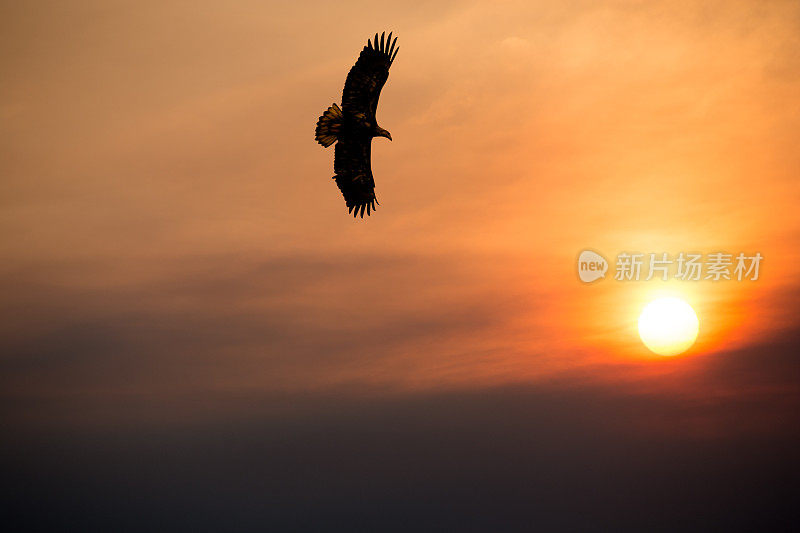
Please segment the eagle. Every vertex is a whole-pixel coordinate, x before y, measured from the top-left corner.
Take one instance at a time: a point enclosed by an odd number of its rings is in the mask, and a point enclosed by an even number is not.
[[[375,185],[371,168],[371,142],[374,137],[384,137],[392,140],[391,133],[377,125],[376,112],[380,93],[388,77],[389,70],[399,50],[395,48],[397,37],[392,40],[392,32],[387,37],[383,31],[379,40],[377,32],[373,40],[368,39],[355,64],[348,73],[343,90],[341,109],[335,102],[320,116],[316,126],[315,141],[327,148],[336,142],[334,162],[334,179],[344,198],[349,212],[355,217],[359,215],[363,218],[365,210],[368,216],[376,209],[377,200],[374,191]]]

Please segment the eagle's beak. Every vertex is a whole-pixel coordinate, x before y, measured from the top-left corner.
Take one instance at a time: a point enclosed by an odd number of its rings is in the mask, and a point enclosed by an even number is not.
[[[380,131],[380,136],[384,137],[390,140],[391,142],[392,138],[390,132],[386,130],[382,129]]]

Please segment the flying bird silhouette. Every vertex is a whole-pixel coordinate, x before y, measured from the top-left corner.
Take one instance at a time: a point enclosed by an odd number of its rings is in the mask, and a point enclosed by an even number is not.
[[[365,210],[368,216],[378,203],[374,191],[375,185],[371,168],[371,143],[373,137],[385,137],[392,141],[391,133],[377,125],[376,113],[380,92],[388,77],[389,70],[400,48],[395,48],[397,37],[392,42],[392,32],[386,40],[384,31],[379,38],[377,32],[373,41],[369,40],[361,52],[358,59],[347,75],[343,91],[341,108],[335,103],[327,109],[317,122],[315,136],[316,141],[326,148],[336,142],[334,164],[335,180],[344,197],[349,213],[363,218]]]

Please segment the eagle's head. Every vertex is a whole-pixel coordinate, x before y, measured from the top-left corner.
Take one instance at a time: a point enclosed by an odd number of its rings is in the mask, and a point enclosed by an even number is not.
[[[375,127],[375,131],[374,136],[377,137],[383,137],[388,138],[391,142],[392,138],[390,132],[376,125]]]

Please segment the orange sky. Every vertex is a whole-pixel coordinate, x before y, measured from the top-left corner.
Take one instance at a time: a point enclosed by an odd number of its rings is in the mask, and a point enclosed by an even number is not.
[[[480,3],[266,3],[154,2],[124,6],[92,1],[68,8],[57,2],[37,10],[5,5],[2,18],[3,80],[0,85],[4,318],[0,331],[8,347],[3,387],[13,395],[181,394],[202,391],[306,391],[358,385],[368,390],[433,389],[535,380],[572,373],[594,380],[620,380],[667,371],[728,349],[756,344],[795,325],[800,150],[800,6],[795,2],[606,2],[519,2]],[[340,96],[345,76],[368,36],[383,29],[395,31],[401,49],[381,97],[377,118],[394,138],[373,143],[373,166],[381,208],[368,221],[350,218],[331,177],[333,153],[313,143],[314,122]],[[613,257],[619,252],[758,251],[765,257],[759,282],[603,283],[583,287],[575,278],[575,256],[587,246]],[[649,298],[663,290],[676,290],[697,309],[702,329],[693,355],[667,362],[648,353],[635,334],[636,315]]]

